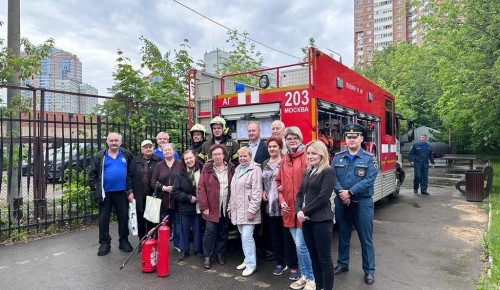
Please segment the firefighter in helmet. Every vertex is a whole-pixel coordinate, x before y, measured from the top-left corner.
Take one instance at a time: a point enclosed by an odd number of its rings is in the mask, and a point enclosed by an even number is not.
[[[194,124],[190,130],[191,137],[192,141],[192,145],[188,148],[191,150],[195,153],[199,161],[203,164],[205,163],[207,159],[206,155],[202,153],[202,145],[206,140],[206,129],[202,124],[196,123],[198,124]]]
[[[234,140],[232,140],[228,133],[228,129],[226,125],[226,121],[222,117],[216,116],[211,120],[210,125],[211,130],[212,134],[211,138],[203,143],[201,147],[201,153],[207,156],[207,160],[211,159],[208,154],[212,145],[216,144],[220,144],[225,146],[228,153],[225,158],[225,161],[231,161],[233,164],[238,165],[238,154],[237,152],[240,147],[238,143]]]

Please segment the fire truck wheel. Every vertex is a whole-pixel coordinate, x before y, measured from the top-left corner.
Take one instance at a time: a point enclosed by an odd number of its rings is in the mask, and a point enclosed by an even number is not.
[[[396,182],[395,191],[390,195],[389,196],[390,199],[394,199],[398,198],[400,190],[401,183],[400,183],[399,179],[396,178]]]

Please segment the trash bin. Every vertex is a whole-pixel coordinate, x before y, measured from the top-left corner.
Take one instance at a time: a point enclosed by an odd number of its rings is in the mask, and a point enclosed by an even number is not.
[[[465,182],[466,192],[465,196],[467,201],[479,202],[484,200],[484,174],[482,170],[467,170],[465,176]]]

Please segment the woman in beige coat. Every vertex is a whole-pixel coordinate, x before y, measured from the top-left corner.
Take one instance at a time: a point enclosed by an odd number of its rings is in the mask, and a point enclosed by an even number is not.
[[[255,225],[261,223],[261,217],[260,208],[262,197],[262,175],[261,168],[252,161],[252,153],[251,149],[247,147],[243,147],[238,150],[239,160],[239,165],[235,170],[233,178],[231,182],[231,194],[228,209],[228,214],[233,224],[237,226],[241,236],[243,250],[245,257],[245,261],[236,268],[239,270],[243,270],[242,275],[247,276],[251,275],[256,270],[256,247],[253,235]]]

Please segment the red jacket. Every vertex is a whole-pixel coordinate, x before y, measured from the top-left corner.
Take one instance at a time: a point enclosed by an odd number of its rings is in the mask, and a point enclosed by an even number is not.
[[[220,212],[219,200],[220,198],[220,184],[214,169],[213,161],[208,161],[204,166],[201,172],[198,184],[198,192],[199,206],[203,219],[213,222],[219,222]],[[227,216],[227,207],[229,203],[230,194],[231,192],[230,187],[235,168],[231,162],[227,162],[228,184],[228,191],[224,216]],[[203,211],[207,209],[209,210],[209,215],[204,215]]]
[[[282,189],[279,193],[279,204],[281,204],[285,201],[290,209],[288,212],[282,212],[284,227],[301,227],[301,224],[296,217],[295,212],[295,200],[301,184],[303,174],[307,167],[305,148],[303,148],[293,153],[284,155],[284,157],[281,163],[278,174],[276,178],[276,184],[279,188],[281,184]]]

